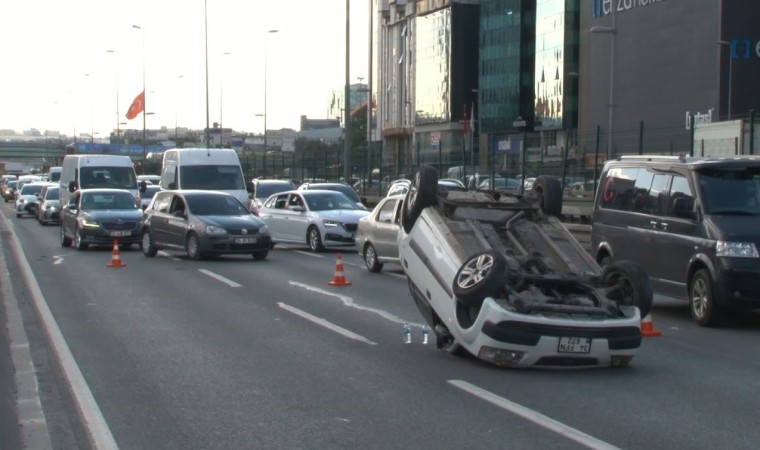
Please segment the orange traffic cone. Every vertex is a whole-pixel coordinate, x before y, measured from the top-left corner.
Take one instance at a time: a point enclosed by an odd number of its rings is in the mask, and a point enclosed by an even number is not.
[[[343,267],[342,256],[339,252],[336,256],[337,258],[336,263],[336,267],[333,279],[327,284],[335,286],[347,286],[351,284],[345,277],[343,271]]]
[[[114,239],[114,243],[112,253],[112,257],[111,261],[106,265],[109,267],[126,267],[126,264],[121,261],[118,243],[118,241]]]
[[[642,336],[647,337],[654,337],[661,336],[662,332],[654,327],[650,313],[642,319],[641,324],[641,332]]]

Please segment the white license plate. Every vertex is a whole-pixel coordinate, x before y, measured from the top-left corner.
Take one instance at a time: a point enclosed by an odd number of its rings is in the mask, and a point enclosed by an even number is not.
[[[558,348],[558,353],[589,353],[590,351],[592,338],[574,337],[560,337]]]
[[[129,236],[131,235],[131,231],[125,231],[111,231],[109,234],[110,236],[115,237],[122,237]]]
[[[243,237],[241,238],[235,238],[234,242],[237,244],[248,244],[255,243],[257,242],[257,238],[253,237]]]

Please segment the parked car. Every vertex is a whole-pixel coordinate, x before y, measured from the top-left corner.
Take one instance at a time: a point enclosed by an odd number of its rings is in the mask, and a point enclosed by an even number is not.
[[[312,190],[316,189],[327,190],[331,190],[343,193],[345,195],[351,200],[363,208],[367,209],[365,205],[367,200],[366,197],[359,197],[355,189],[346,183],[311,183],[307,182],[302,184],[298,188],[298,190]]]
[[[354,245],[359,219],[369,214],[369,211],[361,207],[340,192],[325,190],[295,190],[276,194],[268,198],[260,210],[260,216],[269,227],[273,242],[278,243],[286,243],[307,244],[312,251],[317,252],[327,247],[342,247]]]
[[[38,196],[47,183],[41,182],[29,182],[22,187],[18,192],[15,205],[16,218],[20,218],[24,215],[32,216],[36,218],[40,203]]]
[[[52,222],[60,222],[60,209],[59,194],[60,188],[58,184],[45,185],[39,195],[40,208],[38,208],[37,217],[38,222],[42,225],[46,225]]]
[[[355,242],[357,250],[362,257],[368,270],[372,272],[380,272],[385,263],[398,263],[398,236],[400,217],[400,208],[404,195],[396,195],[381,199],[371,213],[359,220]]]
[[[73,243],[78,250],[85,250],[91,245],[112,245],[116,240],[121,247],[140,243],[141,236],[142,212],[131,191],[123,189],[94,188],[77,190],[71,194],[68,202],[61,208],[61,247],[68,247]]]
[[[399,179],[401,180],[396,180],[392,182],[390,186],[386,195],[388,197],[399,195],[403,195],[408,192],[411,181],[407,179]]]
[[[297,185],[290,180],[257,179],[252,179],[253,187],[253,193],[255,206],[258,210],[267,199],[272,195],[279,193],[296,189]]]
[[[655,292],[688,301],[692,317],[699,325],[708,326],[719,324],[725,309],[756,311],[760,309],[760,292],[757,279],[760,274],[760,229],[757,224],[760,213],[760,157],[734,156],[725,158],[675,157],[645,155],[624,157],[605,163],[592,214],[591,244],[594,257],[603,266],[622,259],[635,261],[647,268]]]
[[[271,247],[271,238],[266,225],[232,194],[219,191],[190,190],[184,191],[158,191],[149,208],[145,210],[142,231],[142,252],[149,257],[155,256],[158,250],[162,248],[184,250],[191,259],[198,260],[210,255],[233,254],[248,254],[258,260],[265,260]]]
[[[146,184],[145,186],[140,188],[140,197],[141,209],[145,210],[147,208],[155,194],[161,190],[160,186],[156,184]]]
[[[565,189],[564,195],[571,197],[590,198],[594,197],[595,188],[595,184],[592,179],[591,181],[574,182],[568,185]]]
[[[145,174],[141,175],[137,175],[138,186],[142,181],[146,181],[147,184],[159,185],[161,180],[161,175],[156,175]]]
[[[2,195],[6,203],[10,202],[15,200],[16,189],[18,181],[16,180],[10,180],[5,183],[2,189]]]
[[[437,172],[433,167],[422,166],[401,206],[401,227],[399,239],[400,262],[406,272],[412,296],[426,321],[435,332],[437,348],[452,353],[466,352],[499,366],[552,368],[626,366],[636,354],[641,342],[641,317],[651,308],[652,292],[648,277],[642,267],[629,261],[619,262],[602,270],[551,211],[561,210],[562,197],[559,180],[540,176],[526,196],[498,192],[443,190],[437,189]]]

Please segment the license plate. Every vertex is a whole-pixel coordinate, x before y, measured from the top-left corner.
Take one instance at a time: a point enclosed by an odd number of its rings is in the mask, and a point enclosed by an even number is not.
[[[253,237],[242,237],[240,238],[235,238],[234,242],[237,244],[250,244],[255,243],[257,242],[257,238]]]
[[[560,337],[558,348],[558,353],[589,353],[591,345],[591,338],[575,337]]]
[[[110,236],[115,237],[122,237],[129,236],[131,235],[131,231],[123,230],[125,231],[111,231],[109,234]]]

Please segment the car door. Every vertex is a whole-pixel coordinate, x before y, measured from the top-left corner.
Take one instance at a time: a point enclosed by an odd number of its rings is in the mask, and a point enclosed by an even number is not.
[[[694,188],[689,182],[689,178],[681,174],[674,174],[671,181],[664,213],[657,221],[658,235],[658,241],[652,252],[653,256],[648,268],[654,289],[665,294],[677,297],[683,297],[686,292],[686,274],[689,263],[694,253],[700,228],[696,213],[693,217],[677,217],[674,211],[674,203],[677,198],[685,198],[691,207],[690,211],[695,211],[696,198]]]
[[[277,241],[288,240],[285,230],[285,216],[287,213],[287,208],[289,193],[282,193],[271,197],[266,202],[260,212],[262,220],[264,220],[268,227],[273,240]]]
[[[72,239],[75,233],[79,200],[81,196],[81,192],[77,190],[69,199],[69,201],[62,210],[61,215],[61,221],[62,233]]]
[[[398,245],[397,240],[399,228],[400,210],[401,198],[388,198],[377,212],[377,214],[370,222],[370,240],[375,246],[378,256],[384,258],[398,258]]]
[[[176,193],[172,195],[172,198],[167,217],[166,228],[167,240],[169,244],[176,246],[184,246],[188,223],[186,202],[182,196]]]
[[[170,244],[171,240],[168,231],[168,224],[169,210],[173,197],[173,193],[169,192],[158,192],[153,202],[150,210],[145,212],[149,217],[149,228],[154,242],[159,246]]]
[[[292,193],[288,198],[288,208],[283,211],[283,228],[286,235],[290,240],[301,242],[306,242],[309,220],[308,207],[303,197],[300,193]],[[301,207],[301,210],[294,210],[293,207]]]

